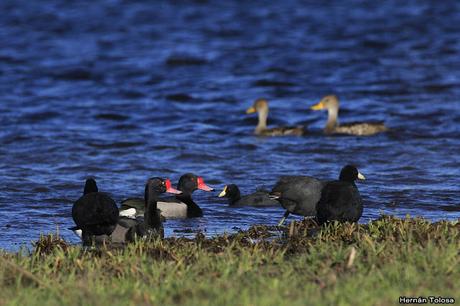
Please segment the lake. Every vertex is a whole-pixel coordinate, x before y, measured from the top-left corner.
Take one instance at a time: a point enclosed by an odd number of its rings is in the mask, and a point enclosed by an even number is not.
[[[358,184],[365,206],[361,222],[367,222],[383,214],[421,216],[433,220],[460,218],[459,186],[460,150],[460,1],[431,2],[409,1],[326,1],[322,4],[312,1],[157,1],[153,3],[104,0],[93,2],[45,1],[2,1],[0,21],[0,248],[14,250],[37,239],[41,233],[58,232],[67,240],[77,243],[78,239],[67,228],[73,225],[71,206],[82,193],[85,177],[94,176],[101,190],[110,193],[118,203],[126,197],[142,196],[146,178],[153,176],[169,177],[175,185],[182,173],[192,172],[203,177],[206,183],[217,190],[212,193],[196,191],[193,198],[204,210],[204,217],[186,220],[168,220],[165,224],[166,235],[184,235],[183,230],[203,231],[208,235],[232,231],[255,224],[277,224],[284,209],[229,208],[225,200],[216,197],[225,184],[236,183],[244,195],[260,188],[270,189],[280,175],[309,175],[324,179],[336,179],[342,166],[353,162],[367,178]],[[328,136],[322,135],[327,113],[310,111],[309,107],[331,92],[339,96],[341,103],[340,118],[342,123],[360,120],[382,120],[392,130],[372,137]],[[252,134],[258,118],[244,113],[255,99],[263,97],[270,102],[269,126],[304,125],[310,130],[306,136],[261,138]]]

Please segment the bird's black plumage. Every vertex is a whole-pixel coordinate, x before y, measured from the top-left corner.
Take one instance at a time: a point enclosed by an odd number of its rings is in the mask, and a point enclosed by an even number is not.
[[[357,222],[361,217],[363,210],[362,200],[359,192],[355,184],[355,180],[359,178],[364,179],[355,166],[347,165],[342,170],[340,174],[339,180],[331,181],[326,184],[322,190],[321,197],[317,205],[317,219],[320,225],[330,221],[351,222]]]
[[[239,189],[237,185],[233,184],[225,185],[223,192],[218,197],[225,197],[229,199],[229,206],[252,206],[257,207],[274,206],[279,205],[279,202],[275,200],[270,198],[268,191],[264,190],[258,190],[255,192],[248,195],[242,196]]]
[[[94,192],[98,192],[98,188],[96,182],[94,178],[88,178],[85,183],[84,190],[83,194],[85,195]]]
[[[144,230],[146,233],[153,232],[158,233],[162,238],[164,235],[164,231],[160,212],[157,208],[158,195],[167,191],[166,181],[170,182],[161,178],[155,177],[149,179],[146,184],[145,188],[144,197],[145,204],[144,219]]]
[[[91,178],[86,181],[84,191],[84,195],[75,202],[72,208],[72,216],[76,226],[82,230],[83,240],[84,244],[88,244],[91,240],[91,237],[97,235],[110,235],[118,222],[119,214],[118,208],[114,200],[106,193],[99,192],[95,180]]]
[[[286,210],[290,213],[310,217],[316,216],[316,205],[321,196],[321,191],[324,183],[315,178],[307,176],[283,176],[278,181],[273,188],[270,194],[277,199]]]
[[[148,180],[145,186],[144,193],[144,204],[142,208],[143,215],[136,218],[120,217],[118,222],[118,226],[128,229],[124,235],[124,237],[116,237],[117,240],[121,242],[130,242],[134,241],[136,237],[145,237],[148,235],[158,235],[163,238],[164,232],[163,224],[160,212],[157,208],[158,195],[167,192],[166,182],[169,181],[158,177],[153,177]]]
[[[164,179],[155,177],[149,179],[146,184],[144,193],[143,216],[134,217],[123,216],[119,217],[117,222],[112,230],[110,234],[97,232],[97,234],[90,232],[89,239],[87,233],[83,235],[82,239],[84,244],[88,244],[88,240],[97,244],[102,242],[107,243],[125,243],[134,241],[136,238],[145,237],[149,235],[158,235],[163,238],[164,234],[164,231],[162,223],[162,218],[157,207],[158,194],[166,192],[175,193],[180,193],[172,187],[169,179]],[[84,229],[78,225],[69,229],[73,230]],[[89,195],[95,194],[93,193],[87,194]]]

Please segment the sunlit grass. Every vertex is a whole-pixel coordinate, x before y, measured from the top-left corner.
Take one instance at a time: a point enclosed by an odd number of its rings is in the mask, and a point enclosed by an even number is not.
[[[31,255],[4,253],[0,255],[0,304],[27,305],[37,304],[48,305],[169,305],[174,304],[203,305],[393,305],[398,303],[399,296],[447,296],[459,299],[460,271],[460,225],[449,222],[431,223],[423,219],[401,219],[383,217],[366,225],[348,224],[331,224],[320,229],[308,222],[292,223],[280,233],[272,228],[257,226],[239,234],[223,235],[208,239],[199,234],[195,239],[175,238],[138,241],[124,248],[102,248],[85,252],[78,246],[71,246],[56,236],[44,236],[37,242]]]

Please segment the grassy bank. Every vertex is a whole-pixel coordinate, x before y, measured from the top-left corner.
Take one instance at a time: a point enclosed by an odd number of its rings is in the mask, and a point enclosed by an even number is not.
[[[142,241],[132,244],[123,249],[106,248],[83,252],[79,246],[70,246],[57,237],[44,237],[37,243],[33,256],[4,253],[0,255],[0,304],[25,305],[169,305],[179,304],[198,305],[397,305],[399,296],[438,296],[453,297],[460,303],[460,225],[447,222],[431,223],[422,219],[397,219],[390,217],[383,217],[367,225],[335,224],[319,229],[307,222],[295,222],[273,237],[273,229],[261,226],[236,234],[207,239],[200,235],[193,239],[173,239]]]

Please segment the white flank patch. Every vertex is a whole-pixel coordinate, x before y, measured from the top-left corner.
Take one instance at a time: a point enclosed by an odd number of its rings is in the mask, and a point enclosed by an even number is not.
[[[128,208],[130,209],[122,210],[119,213],[120,218],[121,217],[126,217],[131,219],[135,219],[136,217],[136,209],[134,208]]]
[[[158,202],[157,204],[157,208],[161,210],[161,215],[168,219],[183,218],[187,218],[187,205],[183,203],[169,202]]]

